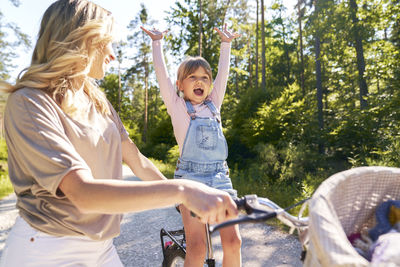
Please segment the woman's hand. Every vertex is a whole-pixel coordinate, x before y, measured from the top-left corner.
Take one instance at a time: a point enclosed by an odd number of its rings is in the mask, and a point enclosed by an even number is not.
[[[221,42],[226,42],[230,43],[232,40],[241,36],[239,33],[233,33],[227,30],[227,24],[225,23],[222,31],[216,27],[214,28],[218,33],[221,39]]]
[[[224,222],[225,221],[237,217],[238,213],[236,205],[230,196],[227,192],[215,189],[207,186],[203,184],[187,180],[179,180],[184,182],[184,201],[182,204],[197,215],[202,223],[207,223],[211,224]]]
[[[153,30],[149,30],[141,26],[140,28],[148,35],[150,36],[153,41],[160,40],[163,38],[168,31],[169,30],[166,30],[162,32],[157,29],[153,28]]]

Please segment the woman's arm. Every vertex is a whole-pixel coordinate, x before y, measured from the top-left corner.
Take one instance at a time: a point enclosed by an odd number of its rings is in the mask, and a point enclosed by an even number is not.
[[[101,213],[112,214],[146,210],[160,208],[177,204],[183,204],[198,215],[202,223],[217,223],[233,217],[237,215],[236,206],[227,193],[190,180],[174,180],[152,181],[143,182],[137,181],[105,180],[93,179],[88,171],[82,170],[75,170],[68,173],[62,180],[59,187],[65,195],[81,212],[88,213]]]

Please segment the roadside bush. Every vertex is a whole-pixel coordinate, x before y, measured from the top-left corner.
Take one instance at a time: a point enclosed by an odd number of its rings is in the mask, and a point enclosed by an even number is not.
[[[8,176],[7,159],[7,147],[5,141],[5,139],[1,138],[0,139],[0,199],[8,195],[13,192],[13,188]]]

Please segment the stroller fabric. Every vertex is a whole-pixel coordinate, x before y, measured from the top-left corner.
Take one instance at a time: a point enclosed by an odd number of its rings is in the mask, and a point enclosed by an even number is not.
[[[309,227],[308,232],[309,238],[309,242],[304,266],[372,266],[370,262],[360,255],[351,244],[348,237],[355,233],[367,232],[377,225],[375,213],[378,206],[382,203],[391,200],[400,200],[400,168],[380,167],[373,166],[371,167],[361,167],[355,168],[332,175],[320,185],[314,194],[309,204]]]

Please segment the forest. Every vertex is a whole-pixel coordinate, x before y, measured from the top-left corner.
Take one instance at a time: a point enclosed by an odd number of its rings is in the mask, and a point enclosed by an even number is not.
[[[169,30],[164,43],[164,52],[171,71],[188,55],[194,56],[201,55],[210,63],[215,76],[217,72],[220,40],[213,29],[227,23],[228,27],[243,35],[232,43],[229,80],[222,108],[222,122],[229,149],[228,162],[234,187],[238,190],[240,195],[251,193],[269,197],[284,206],[311,195],[320,183],[334,173],[357,166],[376,165],[399,167],[400,157],[400,114],[398,106],[400,99],[400,0],[296,0],[290,8],[294,11],[288,15],[286,1],[242,0],[178,0],[164,16]],[[99,84],[117,111],[134,141],[145,155],[164,165],[167,176],[171,177],[179,151],[173,134],[171,122],[161,98],[152,63],[151,40],[139,27],[153,28],[156,19],[149,17],[147,8],[143,4],[129,23],[129,35],[126,41],[114,44],[119,68],[113,68]]]

